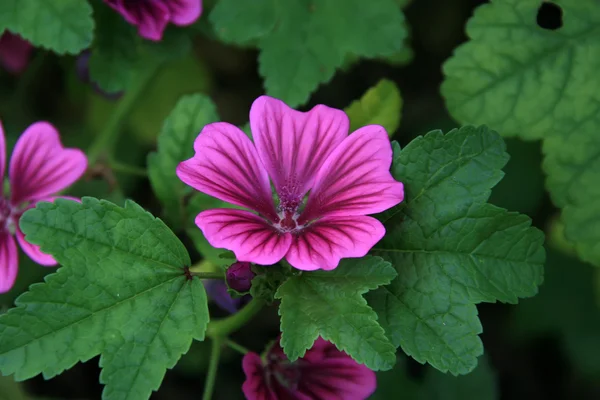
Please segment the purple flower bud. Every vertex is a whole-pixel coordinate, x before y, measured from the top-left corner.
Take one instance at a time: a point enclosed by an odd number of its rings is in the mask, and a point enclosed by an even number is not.
[[[236,262],[229,267],[226,272],[226,278],[228,286],[232,289],[237,291],[241,293],[249,291],[251,287],[251,281],[256,275],[252,270],[249,262]]]
[[[214,303],[222,309],[232,314],[236,312],[248,303],[253,298],[249,295],[245,295],[241,297],[233,298],[231,296],[228,292],[228,288],[224,281],[220,280],[206,280],[204,283],[208,296],[212,299]]]

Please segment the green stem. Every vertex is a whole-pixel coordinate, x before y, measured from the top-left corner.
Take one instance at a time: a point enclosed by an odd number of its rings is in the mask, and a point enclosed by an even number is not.
[[[225,342],[226,345],[232,349],[237,351],[243,355],[248,354],[246,353],[251,352],[248,349],[233,341],[229,339],[226,339]]]
[[[221,279],[221,280],[225,279],[225,277],[223,273],[218,271],[214,272],[194,272],[190,271],[191,275],[199,277],[201,279]]]
[[[110,153],[117,137],[124,119],[129,115],[132,108],[150,81],[157,71],[159,66],[158,64],[148,65],[146,69],[137,74],[137,78],[127,89],[123,97],[119,102],[115,111],[111,116],[104,128],[96,138],[87,151],[88,163],[90,166],[94,166],[100,157],[106,152]]]
[[[148,176],[146,169],[136,166],[126,164],[115,160],[110,160],[110,167],[114,172],[146,177]]]
[[[195,272],[204,272],[207,270],[212,270],[212,263],[207,260],[203,260],[195,264],[190,267],[190,272],[194,273]]]
[[[222,338],[213,338],[212,342],[210,359],[209,364],[208,372],[206,378],[204,387],[203,400],[210,400],[212,396],[214,389],[221,351]]]
[[[212,338],[225,337],[242,327],[262,309],[265,303],[264,300],[255,298],[238,312],[226,318],[210,321],[207,328],[206,335]]]

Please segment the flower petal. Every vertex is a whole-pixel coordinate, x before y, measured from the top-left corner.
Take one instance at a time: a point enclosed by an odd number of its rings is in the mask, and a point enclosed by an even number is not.
[[[79,149],[63,148],[57,130],[50,124],[46,122],[37,122],[28,127],[16,143],[10,163],[9,172],[9,177],[11,184],[11,203],[16,205],[26,201],[31,201],[54,194],[68,187],[81,177],[87,168],[87,159],[84,153]]]
[[[202,231],[210,244],[217,248],[224,248],[234,252],[238,261],[245,261],[263,265],[271,265],[281,260],[288,250],[292,241],[291,234],[287,233],[283,234],[274,228],[263,219],[252,213],[244,210],[228,209],[212,209],[200,213],[196,218],[196,223]]]
[[[18,35],[5,31],[4,34],[0,34],[0,64],[9,72],[13,74],[17,74],[21,73],[25,70],[29,63],[33,49],[33,46],[27,41],[23,39]]]
[[[7,231],[0,233],[0,293],[7,293],[12,287],[16,279],[18,271],[18,256],[16,244],[12,236]]]
[[[260,356],[254,352],[250,352],[245,354],[242,361],[242,367],[246,377],[246,379],[242,386],[242,390],[247,400],[279,400],[270,389],[267,384],[265,376],[265,373]]]
[[[309,356],[302,359],[310,362],[298,364],[302,378],[298,384],[298,392],[303,394],[312,399],[333,400],[341,399],[354,400],[365,400],[376,390],[376,376],[374,372],[365,366],[358,363],[345,353],[338,350],[333,344],[328,342],[318,348],[312,347],[306,354],[319,351],[323,357],[314,357],[315,361],[311,361]]]
[[[21,248],[32,260],[41,265],[46,266],[56,266],[57,262],[52,256],[41,251],[39,246],[27,242],[23,233],[18,227],[16,230],[16,237],[19,244]]]
[[[337,267],[341,258],[349,258],[362,257],[385,235],[385,228],[377,219],[366,216],[349,216],[347,217],[325,217],[303,229],[294,239],[286,256],[287,261],[294,267],[301,270],[314,270],[318,269],[331,270]]]
[[[104,0],[107,4],[121,14],[126,21],[133,25],[138,27],[138,31],[139,35],[149,40],[158,41],[162,39],[163,33],[171,16],[168,6],[162,1],[152,0],[140,1],[118,0]]]
[[[348,136],[349,122],[347,115],[342,111],[327,107],[323,105],[318,105],[306,113],[295,111],[279,100],[264,95],[254,101],[250,113],[250,120],[251,128],[258,153],[271,178],[283,204],[288,203],[293,207],[298,205],[313,183],[316,175],[320,168],[331,153]]]
[[[4,190],[4,177],[6,162],[6,144],[5,135],[2,123],[0,120],[0,184],[0,196]]]
[[[323,216],[359,215],[374,214],[385,210],[401,202],[404,196],[403,184],[395,180],[389,171],[392,160],[392,149],[385,129],[377,125],[371,125],[359,129],[346,138],[342,144],[335,149],[322,166],[317,175],[305,209],[298,219],[298,223],[302,224]]]
[[[191,24],[195,22],[200,16],[202,12],[202,0],[170,0],[167,4],[170,10],[171,18],[171,22],[177,25],[183,26]]]
[[[177,175],[182,181],[195,189],[224,201],[256,211],[273,220],[278,220],[273,203],[268,175],[261,162],[252,143],[240,129],[228,123],[215,123],[205,126],[195,141],[194,148],[196,153],[194,157],[179,164],[177,168]]]

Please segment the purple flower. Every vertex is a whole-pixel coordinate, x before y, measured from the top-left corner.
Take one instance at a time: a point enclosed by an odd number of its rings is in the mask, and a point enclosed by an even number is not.
[[[381,212],[401,202],[404,196],[403,185],[391,176],[392,149],[385,129],[377,125],[364,126],[348,136],[349,120],[343,111],[320,105],[305,113],[292,110],[279,100],[262,95],[255,101],[250,112],[250,123],[255,144],[239,128],[227,123],[213,123],[204,127],[194,144],[195,156],[179,164],[177,174],[182,181],[196,189],[219,199],[253,211],[223,208],[203,211],[196,218],[196,223],[212,246],[232,250],[238,260],[264,265],[274,264],[285,257],[292,266],[300,270],[335,269],[343,257],[362,257],[384,236],[385,228],[378,220],[365,215]],[[279,199],[278,207],[274,205],[269,178],[271,178]]]
[[[82,176],[87,167],[87,159],[84,153],[77,149],[64,148],[61,143],[58,132],[52,125],[46,122],[37,122],[28,127],[16,143],[9,165],[10,197],[0,192],[0,293],[7,292],[13,285],[17,275],[18,265],[18,255],[14,236],[22,249],[29,257],[39,264],[46,266],[56,265],[56,261],[49,255],[41,252],[38,246],[28,243],[18,225],[18,220],[26,209],[34,207],[38,201],[52,201],[58,197],[77,199],[54,195],[69,186]],[[0,176],[4,177],[6,158],[5,134],[0,122]]]
[[[19,36],[6,31],[0,37],[0,63],[5,69],[11,73],[16,74],[22,73],[26,68],[29,63],[33,49],[32,45],[27,41]]]
[[[226,278],[228,286],[232,289],[236,291],[241,293],[249,291],[251,287],[251,281],[257,275],[252,271],[250,263],[246,262],[236,262],[229,267],[226,272]]]
[[[209,297],[222,309],[232,314],[236,312],[249,302],[253,298],[249,295],[245,295],[241,297],[234,298],[229,294],[227,286],[223,280],[206,280],[204,283],[205,288]]]
[[[365,366],[357,363],[345,353],[340,351],[332,344],[319,337],[315,342],[312,348],[306,352],[305,356],[293,362],[289,361],[278,342],[269,349],[263,359],[257,354],[252,352],[245,355],[243,359],[243,369],[246,376],[246,380],[242,387],[243,392],[248,400],[309,400],[313,399],[330,400],[342,399],[347,400],[361,400],[366,399],[376,390],[376,378],[375,373]]]
[[[192,24],[200,17],[202,10],[202,0],[104,0],[107,4],[121,14],[127,22],[138,27],[138,31],[139,35],[147,39],[155,41],[161,40],[167,24],[170,22],[176,25],[183,26]]]

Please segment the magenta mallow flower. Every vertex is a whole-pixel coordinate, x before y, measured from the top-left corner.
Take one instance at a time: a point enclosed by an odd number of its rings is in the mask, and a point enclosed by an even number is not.
[[[195,156],[179,164],[177,174],[182,181],[200,191],[248,210],[226,208],[203,211],[196,218],[196,223],[212,246],[232,250],[238,260],[264,265],[274,264],[285,257],[292,266],[300,270],[335,269],[343,257],[362,257],[384,236],[385,228],[377,219],[365,215],[381,212],[403,201],[403,185],[391,176],[392,149],[385,129],[377,125],[365,126],[348,135],[349,119],[343,111],[320,105],[305,113],[292,110],[278,99],[262,96],[253,103],[250,113],[250,122],[254,143],[238,128],[228,123],[215,123],[206,125],[194,142]],[[274,204],[269,177],[278,196],[278,205]]]
[[[57,198],[55,194],[69,186],[82,176],[87,167],[87,159],[84,153],[77,149],[63,148],[57,130],[48,122],[37,122],[28,127],[15,144],[9,166],[10,196],[2,191],[0,198],[0,293],[7,292],[13,285],[17,275],[18,265],[18,257],[16,241],[29,257],[39,264],[46,266],[56,265],[56,261],[49,255],[41,252],[38,246],[28,243],[17,222],[25,210],[34,207],[38,201],[52,201]],[[0,122],[0,175],[4,179],[6,160],[6,148],[4,131]]]
[[[9,72],[15,74],[23,73],[29,63],[33,49],[32,45],[27,41],[19,36],[6,31],[0,37],[0,65]]]
[[[374,372],[365,366],[358,363],[345,353],[339,350],[331,343],[319,337],[315,342],[312,348],[307,351],[304,357],[293,362],[289,361],[278,342],[274,343],[262,359],[258,354],[250,352],[243,357],[243,368],[246,378],[242,388],[243,392],[248,400],[309,400],[313,399],[330,400],[365,400],[376,390],[376,376]]]
[[[200,17],[202,10],[202,0],[104,0],[107,4],[121,14],[127,22],[137,27],[139,35],[149,40],[158,41],[162,39],[163,33],[166,27],[169,22],[180,26],[184,26],[192,24]]]

